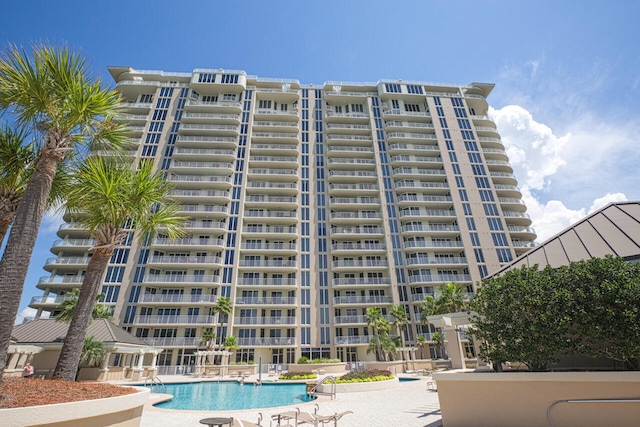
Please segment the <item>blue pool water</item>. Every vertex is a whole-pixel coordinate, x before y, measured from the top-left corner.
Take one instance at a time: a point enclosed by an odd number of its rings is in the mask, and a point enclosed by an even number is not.
[[[167,384],[165,393],[175,396],[171,401],[160,403],[154,406],[166,409],[189,410],[235,410],[272,407],[292,405],[313,400],[306,395],[306,384],[265,384],[258,386],[249,383],[242,385],[237,382],[203,382],[195,383]]]

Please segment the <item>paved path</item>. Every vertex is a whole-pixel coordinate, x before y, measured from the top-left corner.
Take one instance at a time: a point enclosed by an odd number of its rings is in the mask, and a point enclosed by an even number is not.
[[[345,415],[338,423],[338,427],[394,427],[398,426],[409,427],[442,427],[441,416],[437,392],[427,390],[427,377],[420,377],[420,380],[403,382],[393,388],[379,391],[346,393],[338,393],[334,401],[324,395],[312,403],[299,404],[291,407],[228,411],[183,411],[159,409],[152,406],[154,395],[151,403],[145,406],[140,427],[201,426],[199,419],[215,416],[229,416],[257,423],[259,413],[263,414],[262,426],[276,425],[270,423],[270,415],[298,408],[302,411],[313,412],[317,403],[319,408],[318,413],[325,415],[351,410],[353,414]],[[165,382],[184,382],[186,377],[160,377]]]

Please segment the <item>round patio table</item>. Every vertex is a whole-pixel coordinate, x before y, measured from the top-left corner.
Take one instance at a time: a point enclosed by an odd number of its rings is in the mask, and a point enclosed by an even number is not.
[[[201,424],[205,424],[209,426],[210,427],[221,427],[226,425],[230,426],[233,421],[233,418],[223,417],[212,417],[210,418],[206,418],[199,421]]]

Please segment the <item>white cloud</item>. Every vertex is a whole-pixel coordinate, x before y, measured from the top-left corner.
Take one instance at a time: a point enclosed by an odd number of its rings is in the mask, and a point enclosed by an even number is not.
[[[587,116],[565,127],[571,130],[563,135],[556,135],[550,127],[535,120],[530,112],[520,106],[509,105],[499,109],[490,109],[489,113],[496,123],[520,186],[526,204],[538,236],[537,241],[542,242],[598,209],[611,202],[628,200],[628,195],[637,198],[640,178],[636,172],[640,159],[634,145],[635,123],[623,125],[595,119]]]
[[[56,232],[63,223],[64,223],[63,218],[64,212],[60,210],[51,210],[47,211],[43,217],[41,224],[41,232],[51,233]]]
[[[37,310],[32,308],[25,308],[18,313],[15,324],[19,324],[23,323],[24,319],[27,318],[32,318],[36,316],[37,312]],[[42,317],[40,318],[47,318],[49,317],[49,313],[43,313]]]

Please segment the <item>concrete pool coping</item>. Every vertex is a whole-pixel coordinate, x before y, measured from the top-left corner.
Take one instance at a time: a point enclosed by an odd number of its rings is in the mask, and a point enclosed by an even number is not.
[[[442,426],[437,392],[427,390],[427,381],[431,377],[420,377],[419,381],[402,382],[396,387],[387,390],[347,393],[338,393],[334,401],[328,396],[319,396],[316,400],[288,406],[256,409],[224,411],[210,411],[176,410],[157,408],[152,405],[164,399],[161,393],[152,393],[150,399],[144,408],[140,427],[200,425],[199,419],[214,416],[228,416],[256,423],[259,414],[263,414],[262,425],[269,426],[271,415],[300,408],[301,411],[314,412],[316,404],[320,414],[327,415],[350,410],[353,414],[346,415],[339,422],[340,427],[385,426],[401,425],[408,427],[437,427]],[[218,378],[192,378],[185,376],[159,376],[164,383],[217,382]],[[257,380],[257,374],[244,378],[247,383]],[[237,378],[223,378],[222,381],[235,382]],[[119,384],[133,385],[130,381]]]

